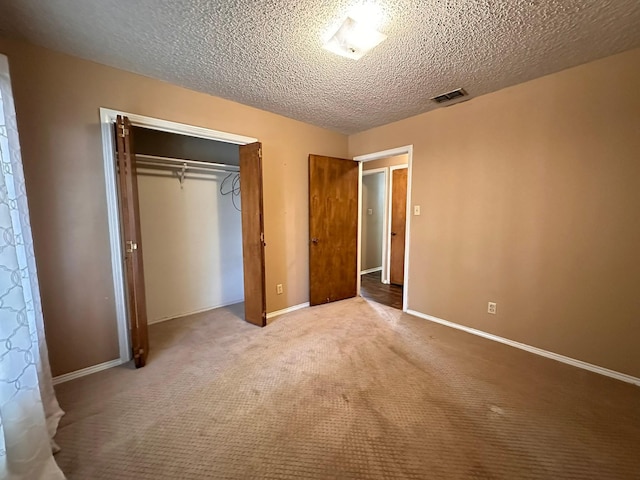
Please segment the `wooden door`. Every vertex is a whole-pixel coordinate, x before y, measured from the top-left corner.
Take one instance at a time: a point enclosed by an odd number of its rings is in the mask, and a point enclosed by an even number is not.
[[[262,164],[262,155],[261,142],[240,146],[240,167],[241,203],[244,275],[245,321],[260,326],[266,326],[265,258],[264,242],[263,201]]]
[[[357,286],[357,239],[358,217],[358,183],[359,167],[357,161],[314,155],[309,155],[309,226],[310,248],[309,252],[310,262],[310,302],[311,306],[344,299],[356,296]]]
[[[392,177],[391,220],[390,266],[390,284],[403,285],[404,281],[405,241],[406,225],[407,178],[408,168],[397,169],[392,171]]]
[[[149,350],[145,292],[142,252],[142,246],[135,158],[133,151],[132,129],[128,118],[118,115],[116,122],[117,167],[120,205],[119,204],[125,255],[125,273],[131,345],[134,362],[137,368],[143,367],[146,363]]]

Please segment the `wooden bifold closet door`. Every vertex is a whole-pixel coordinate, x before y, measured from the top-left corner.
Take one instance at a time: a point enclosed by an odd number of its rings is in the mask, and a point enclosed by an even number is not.
[[[241,206],[244,274],[245,321],[260,326],[266,326],[265,256],[263,205],[262,157],[261,142],[240,146],[240,164]]]
[[[126,289],[131,345],[134,362],[137,368],[143,367],[146,363],[149,349],[142,248],[136,168],[131,125],[128,118],[118,115],[116,120],[117,170],[120,204],[120,214],[124,244]]]

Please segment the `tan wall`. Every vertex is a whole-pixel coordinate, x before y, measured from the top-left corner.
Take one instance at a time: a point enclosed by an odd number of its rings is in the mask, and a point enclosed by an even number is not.
[[[220,195],[220,186],[229,173],[223,172],[200,175],[187,174],[182,186],[174,175],[163,176],[156,170],[138,169],[139,200],[145,280],[147,314],[149,323],[176,317],[242,301],[244,297],[243,279],[242,232],[240,212],[232,204],[231,195]],[[224,189],[229,188],[231,184],[228,180]],[[240,205],[239,195],[235,204]]]
[[[394,156],[381,159],[363,162],[363,171],[375,169],[407,164],[408,162],[408,157],[407,153],[402,155]]]
[[[384,171],[362,176],[362,214],[361,253],[361,271],[382,267],[382,251],[384,219],[384,206],[386,186],[386,180]]]
[[[351,136],[350,155],[361,155],[413,143],[414,149],[412,204],[421,206],[422,216],[412,216],[408,308],[608,368],[640,377],[640,294],[640,214],[640,48],[459,104]],[[486,314],[488,300],[497,302],[497,315]]]
[[[347,152],[347,140],[345,136],[270,113],[147,78],[21,43],[0,39],[0,51],[9,57],[25,170],[50,356],[54,376],[118,358],[118,348],[110,255],[98,108],[105,107],[255,137],[262,141],[264,158],[267,309],[272,311],[308,301],[308,153],[344,157]],[[275,296],[276,283],[285,284],[285,294]]]

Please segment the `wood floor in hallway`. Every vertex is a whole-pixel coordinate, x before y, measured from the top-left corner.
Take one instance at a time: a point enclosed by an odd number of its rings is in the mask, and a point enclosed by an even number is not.
[[[382,283],[381,278],[381,271],[361,275],[361,296],[368,299],[387,306],[398,309],[402,309],[403,297],[403,290],[402,286],[386,284]]]

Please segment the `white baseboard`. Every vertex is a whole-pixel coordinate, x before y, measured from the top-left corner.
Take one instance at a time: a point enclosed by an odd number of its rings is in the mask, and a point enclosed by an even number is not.
[[[116,359],[65,374],[54,377],[52,383],[55,385],[86,376],[104,370],[121,365],[127,362],[120,359]],[[178,317],[172,317],[160,319],[148,323],[151,324],[158,323],[176,318],[206,311],[242,302],[244,301],[243,299],[235,301],[214,307],[210,307],[193,312],[181,315]],[[295,311],[304,308],[309,307],[309,302],[297,305],[273,312],[267,314],[267,319],[273,318],[283,314]]]
[[[309,302],[306,302],[301,304],[293,306],[280,310],[268,313],[267,312],[266,318],[269,319],[274,318],[281,315],[295,311],[304,308],[311,306]]]
[[[244,298],[228,302],[219,305],[207,307],[193,311],[156,319],[152,321],[148,321],[148,325],[151,325],[175,319],[204,312],[218,308],[220,308],[235,304],[244,302]]]
[[[382,266],[378,267],[372,268],[365,270],[361,271],[361,275],[369,274],[370,273],[377,272],[382,270]]]
[[[69,381],[78,378],[82,377],[104,370],[117,366],[121,365],[127,362],[124,362],[120,359],[116,359],[79,370],[75,371],[65,374],[57,376],[53,378],[53,385],[55,385]]]
[[[464,331],[468,333],[504,344],[538,355],[580,368],[613,378],[622,381],[640,386],[640,378],[635,377],[569,357],[511,340],[479,330],[461,325],[413,310],[407,310],[408,314],[434,322],[449,327]]]

